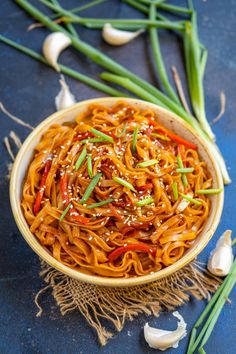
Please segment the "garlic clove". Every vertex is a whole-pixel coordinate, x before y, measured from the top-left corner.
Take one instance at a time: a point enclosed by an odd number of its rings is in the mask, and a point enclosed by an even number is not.
[[[208,262],[208,270],[213,274],[219,276],[226,276],[229,272],[231,268],[233,261],[233,257],[232,244],[231,237],[232,231],[230,230],[226,230],[217,242],[215,249],[211,252]]]
[[[76,102],[74,95],[71,93],[69,88],[64,79],[63,75],[61,75],[61,79],[59,81],[61,85],[61,89],[57,96],[55,98],[55,103],[57,111],[64,109],[71,106],[75,104]]]
[[[59,56],[61,52],[71,44],[71,39],[65,34],[61,32],[54,32],[47,36],[45,40],[44,41],[42,50],[45,57],[50,64],[54,67],[56,71],[60,72],[60,68],[57,62]]]
[[[140,29],[140,30],[134,32],[119,30],[113,27],[111,24],[107,23],[105,25],[104,23],[102,34],[104,40],[109,44],[115,46],[120,46],[125,44],[131,41],[145,31],[144,29]]]
[[[186,336],[187,335],[186,326],[187,326],[182,316],[176,311],[172,314],[179,319],[178,325],[176,330],[172,331],[169,331],[151,327],[150,327],[147,322],[144,327],[144,335],[145,339],[151,348],[158,349],[162,351],[163,351],[169,348],[177,348],[180,340]]]
[[[180,213],[185,210],[190,203],[189,201],[183,198],[182,198],[178,205],[177,206],[176,210],[179,214]],[[187,196],[189,196],[191,199],[193,196],[193,194],[192,193],[188,193]]]

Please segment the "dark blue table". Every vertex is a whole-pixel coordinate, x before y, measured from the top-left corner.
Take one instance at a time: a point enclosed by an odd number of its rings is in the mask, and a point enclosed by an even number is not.
[[[32,252],[19,233],[15,224],[10,210],[8,190],[7,171],[8,154],[1,143],[0,148],[0,196],[0,236],[0,354],[55,354],[136,353],[155,353],[146,344],[143,337],[143,326],[147,320],[151,325],[174,330],[176,322],[171,314],[163,314],[159,318],[140,316],[132,322],[127,323],[123,331],[115,336],[105,348],[100,348],[95,334],[77,312],[62,317],[50,293],[43,297],[42,302],[44,312],[41,318],[35,318],[36,308],[33,301],[35,293],[45,285],[38,275],[40,265],[38,257]],[[209,50],[209,59],[206,71],[205,87],[208,119],[211,120],[219,112],[219,93],[223,88],[227,97],[227,110],[225,115],[214,127],[218,142],[224,154],[233,182],[226,188],[224,211],[220,225],[213,239],[201,255],[200,260],[204,261],[213,247],[218,236],[227,228],[236,229],[235,200],[236,156],[235,152],[236,122],[235,118],[236,106],[235,96],[236,90],[236,42],[235,38],[236,8],[236,0],[220,1],[206,1],[196,0],[195,5],[199,14],[199,24],[201,40]],[[58,75],[52,70],[0,43],[0,100],[4,102],[5,106],[18,116],[35,126],[54,111],[54,98],[59,90]],[[150,67],[148,39],[138,38],[126,48],[113,48],[102,42],[100,32],[79,28],[81,38],[98,47],[146,79],[155,82],[155,75]],[[2,0],[0,4],[0,33],[40,51],[47,30],[41,28],[27,33],[27,27],[32,21],[13,1]],[[231,294],[232,304],[226,305],[206,347],[207,354],[234,354],[236,350],[236,318],[235,291]],[[141,15],[130,7],[115,0],[111,0],[98,7],[84,12],[84,16],[111,17],[137,17]],[[162,49],[168,67],[175,63],[183,77],[183,69],[181,49],[181,41],[172,34],[164,31],[161,36]],[[60,61],[96,78],[101,69],[71,48],[62,54]],[[193,300],[180,309],[188,325],[189,332],[206,303]],[[29,132],[26,128],[17,125],[0,113],[1,127],[0,131],[1,141],[11,130],[15,130],[23,140]],[[101,93],[73,80],[67,79],[78,100],[102,96]],[[188,338],[184,338],[177,350],[170,350],[165,353],[184,354]],[[63,1],[69,8],[79,4],[76,0]],[[80,5],[87,2],[80,0]],[[180,5],[183,1],[175,1]]]

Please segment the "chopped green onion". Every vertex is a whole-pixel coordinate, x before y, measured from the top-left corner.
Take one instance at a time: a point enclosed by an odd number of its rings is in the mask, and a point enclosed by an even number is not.
[[[160,140],[170,141],[170,138],[164,135],[156,133],[152,133],[151,136],[153,136],[162,139]]]
[[[86,157],[87,153],[86,147],[84,147],[81,153],[76,162],[75,167],[76,172],[81,166],[83,162]]]
[[[219,189],[208,189],[198,190],[194,193],[199,194],[218,194],[222,192],[224,190],[221,188],[217,188]]]
[[[190,173],[194,171],[194,168],[190,167],[192,168],[178,168],[177,167],[176,172],[181,173]]]
[[[178,167],[182,169],[183,168],[184,168],[183,162],[181,156],[179,155],[177,155],[177,159]],[[182,174],[182,182],[185,188],[186,186],[187,188],[188,182],[187,178],[185,174]]]
[[[138,134],[139,127],[137,125],[134,129],[132,141],[132,153],[134,154],[136,151],[137,138]]]
[[[125,136],[124,135],[126,132],[127,127],[128,123],[129,122],[125,122],[125,123],[121,132],[118,136],[119,137]]]
[[[59,221],[62,221],[68,212],[72,205],[70,202],[68,205],[61,215],[59,219]]]
[[[85,139],[80,141],[82,144],[91,143],[98,143],[107,141],[106,139],[102,138],[87,138],[89,139]]]
[[[154,159],[152,160],[150,160],[142,162],[137,164],[136,167],[142,167],[140,168],[145,167],[151,166],[158,163],[158,160]]]
[[[87,168],[89,177],[92,178],[93,176],[92,162],[92,158],[90,154],[87,159]]]
[[[144,206],[150,204],[154,202],[154,199],[152,197],[148,197],[144,199],[137,202],[136,205],[139,206]]]
[[[182,193],[179,193],[182,197],[183,198],[189,201],[190,202],[191,202],[197,205],[201,205],[203,203],[199,200],[197,200],[189,196]]]
[[[98,207],[105,205],[114,201],[114,199],[110,198],[109,199],[101,201],[102,202],[95,203],[87,206],[88,209],[90,209]]]
[[[174,198],[174,200],[177,201],[178,199],[178,187],[176,182],[174,182],[172,183],[172,187]]]
[[[91,132],[95,135],[96,135],[102,138],[107,141],[112,142],[110,143],[114,143],[114,139],[108,135],[94,128],[91,128],[90,131]]]
[[[123,179],[119,177],[115,177],[117,176],[113,177],[113,180],[118,183],[124,186],[125,187],[126,187],[134,192],[136,192],[136,191],[132,184]]]
[[[97,184],[102,175],[102,173],[99,173],[95,175],[88,186],[84,194],[84,195],[81,200],[80,203],[83,204],[88,200],[90,196]]]

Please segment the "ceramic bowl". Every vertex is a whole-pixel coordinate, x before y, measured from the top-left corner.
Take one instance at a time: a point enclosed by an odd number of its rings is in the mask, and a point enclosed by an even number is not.
[[[138,99],[116,98],[112,98],[108,97],[88,100],[80,102],[69,108],[55,113],[40,123],[27,138],[21,148],[15,160],[11,176],[10,185],[10,197],[12,210],[15,220],[22,235],[33,250],[47,263],[61,272],[71,277],[81,281],[103,286],[122,287],[143,284],[165,277],[175,272],[193,260],[205,247],[213,235],[219,223],[222,211],[224,197],[223,193],[211,196],[211,207],[209,216],[200,235],[199,235],[190,249],[186,252],[184,256],[175,263],[161,270],[148,275],[126,279],[118,278],[120,279],[106,277],[87,275],[66,266],[62,264],[51,256],[47,250],[40,244],[36,238],[30,231],[21,208],[22,188],[28,167],[33,155],[34,148],[39,141],[43,133],[54,123],[61,124],[67,121],[72,121],[92,103],[101,104],[109,107],[121,100],[138,107],[145,109],[149,108],[156,112],[160,122],[172,131],[198,146],[198,150],[202,158],[207,164],[213,178],[213,188],[223,188],[223,184],[220,171],[212,154],[206,144],[194,130],[179,117],[165,109],[153,104]]]

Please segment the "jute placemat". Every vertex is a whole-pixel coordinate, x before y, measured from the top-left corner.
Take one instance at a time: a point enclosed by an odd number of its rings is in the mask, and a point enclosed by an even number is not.
[[[144,285],[126,288],[113,288],[96,286],[78,281],[65,275],[42,262],[40,275],[48,285],[39,291],[35,298],[35,302],[39,309],[37,316],[42,315],[42,308],[39,304],[39,296],[49,288],[52,288],[52,294],[58,305],[62,315],[67,314],[72,311],[79,311],[90,325],[90,326],[96,330],[100,344],[105,345],[108,339],[112,337],[114,333],[107,329],[103,324],[105,319],[113,325],[115,331],[121,331],[124,325],[127,320],[133,320],[136,315],[143,313],[150,315],[158,316],[161,311],[166,310],[171,311],[189,301],[191,296],[199,300],[204,299],[209,299],[212,293],[216,291],[221,282],[219,278],[212,276],[199,262],[193,262],[171,275],[163,279]]]

